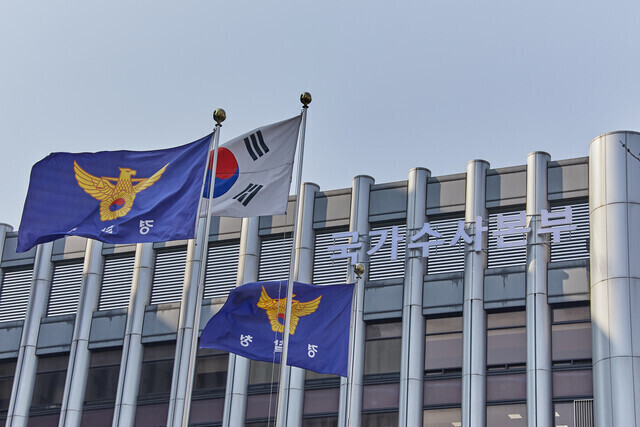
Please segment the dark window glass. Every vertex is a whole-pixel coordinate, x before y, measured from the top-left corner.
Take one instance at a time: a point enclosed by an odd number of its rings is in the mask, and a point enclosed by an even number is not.
[[[114,412],[114,408],[113,407],[106,409],[101,409],[83,410],[82,415],[81,424],[82,426],[99,427],[111,427]]]
[[[363,391],[363,410],[393,409],[398,408],[399,402],[399,383],[388,383],[390,384],[369,385],[365,385]],[[363,425],[367,425],[365,422]]]
[[[8,409],[16,366],[16,361],[12,360],[6,361],[7,360],[0,362],[0,414],[5,414]]]
[[[337,388],[329,388],[310,390],[305,390],[304,397],[303,415],[318,414],[337,413],[338,411],[340,390]]]
[[[93,404],[113,404],[115,401],[122,353],[121,348],[116,349],[102,350],[92,351],[87,380],[87,384],[85,396],[85,406],[89,406]]]
[[[334,427],[338,425],[338,416],[330,416],[328,417],[306,418],[302,420],[302,427]]]
[[[401,347],[401,322],[396,323],[374,324],[366,325],[365,361],[364,374],[369,375],[376,374],[395,373],[400,371]]]
[[[569,427],[575,427],[574,420],[574,405],[572,401],[568,403],[558,403],[554,404],[555,422],[555,426],[560,427],[560,426]]]
[[[224,393],[226,384],[228,364],[228,353],[219,350],[209,349],[198,349],[196,363],[193,390],[194,395],[201,395],[213,393]]]
[[[505,405],[487,406],[487,426],[496,427],[522,427],[526,426],[526,404],[516,404],[514,405]]]
[[[68,354],[62,355],[44,356],[38,357],[38,365],[31,407],[32,413],[36,412],[52,410],[59,410],[61,406],[68,365]]]
[[[424,406],[456,405],[461,403],[462,387],[462,381],[460,377],[456,378],[429,378],[424,381]]]
[[[526,399],[526,373],[518,373],[516,374],[505,374],[491,375],[487,376],[487,401],[498,401],[522,399]]]
[[[572,364],[578,361],[590,361],[592,356],[591,347],[591,327],[589,307],[581,307],[559,308],[553,309],[552,340],[552,359],[555,364]]]
[[[190,416],[189,420],[191,425],[204,426],[208,426],[214,423],[221,423],[222,421],[224,409],[224,397],[212,399],[201,399],[193,400],[191,404]]]
[[[250,372],[249,385],[268,384],[273,384],[276,390],[278,386],[280,373],[280,365],[275,363],[251,360],[250,365]]]
[[[462,317],[452,317],[448,318],[426,319],[425,361],[425,371],[428,373],[441,373],[447,370],[453,369],[460,370],[462,365]]]
[[[143,361],[142,365],[138,401],[165,400],[169,398],[170,393],[175,353],[175,342],[168,344],[150,344],[144,346]]]
[[[524,310],[519,312],[495,313],[491,313],[487,315],[487,364],[488,368],[497,368],[525,367],[526,361],[526,319]]]
[[[425,410],[424,412],[423,427],[457,427],[461,426],[461,408],[449,408],[447,409],[443,409]]]
[[[553,372],[553,398],[566,398],[568,397],[576,399],[583,398],[589,398],[593,396],[593,384],[592,369],[587,369],[573,370],[562,370]]]
[[[394,412],[390,413],[362,414],[362,425],[369,427],[394,427],[398,426],[398,412]]]
[[[272,426],[275,419],[278,400],[277,387],[272,394],[264,394],[248,395],[247,400],[246,419],[249,421],[257,419],[261,421],[265,419],[269,419]],[[267,425],[267,422],[262,425]],[[251,424],[248,421],[247,424]]]

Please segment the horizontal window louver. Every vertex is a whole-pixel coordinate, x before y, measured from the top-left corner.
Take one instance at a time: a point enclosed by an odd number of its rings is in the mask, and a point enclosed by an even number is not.
[[[151,297],[150,304],[154,305],[157,304],[175,302],[181,300],[184,280],[184,276],[186,260],[186,250],[157,252],[156,257]]]
[[[380,280],[398,278],[404,277],[406,245],[406,225],[402,224],[398,226],[398,236],[402,238],[397,244],[397,260],[391,260],[392,246],[391,241],[392,225],[380,227],[373,227],[371,231],[383,230],[387,230],[388,232],[386,241],[383,246],[369,257],[369,280]],[[371,239],[369,250],[379,242],[380,236],[374,236]]]
[[[560,233],[561,240],[557,243],[551,243],[551,251],[550,258],[551,262],[584,259],[588,259],[590,255],[589,240],[589,208],[588,203],[571,204],[572,214],[572,219],[571,224],[577,226],[576,230],[570,231],[565,231]],[[551,212],[559,212],[565,209],[564,205],[551,209]]]
[[[212,245],[208,248],[206,272],[204,288],[204,298],[225,297],[236,286],[238,268],[239,254],[239,242],[221,245]]]
[[[30,289],[33,273],[32,269],[27,270],[5,270],[3,273],[2,282],[0,290],[0,322],[7,321],[24,320],[29,298]]]
[[[77,310],[82,282],[83,263],[75,263],[73,264],[59,264],[54,266],[54,269],[47,311],[47,316],[52,316],[70,314],[75,314]]]
[[[105,259],[100,298],[99,305],[99,310],[107,310],[124,308],[128,307],[131,292],[134,264],[135,260],[134,256],[126,256],[128,257],[108,258]]]
[[[329,246],[349,243],[350,238],[346,237],[337,239],[333,239],[332,235],[336,231],[328,233],[317,233],[315,238],[314,249],[313,284],[317,285],[330,284],[340,284],[346,282],[349,259],[342,259],[333,260],[329,257],[334,253],[327,250]]]
[[[488,268],[495,268],[513,266],[526,265],[526,244],[522,246],[497,248],[497,244],[498,236],[493,235],[497,228],[497,214],[490,214],[488,228],[488,249],[487,258]],[[518,233],[513,235],[504,236],[505,243],[526,240],[526,233]],[[521,211],[502,213],[506,217],[512,217],[518,215]]]
[[[280,280],[287,280],[289,272],[292,246],[292,237],[286,237],[278,239],[264,239],[261,243],[259,269],[259,281]]]
[[[453,246],[450,245],[451,240],[456,234],[459,221],[464,222],[464,218],[449,218],[451,219],[433,220],[429,221],[432,229],[442,234],[440,238],[430,237],[429,240],[444,240],[444,244],[436,245],[431,247],[429,257],[427,261],[427,274],[446,273],[460,271],[464,271],[464,241],[460,240]]]

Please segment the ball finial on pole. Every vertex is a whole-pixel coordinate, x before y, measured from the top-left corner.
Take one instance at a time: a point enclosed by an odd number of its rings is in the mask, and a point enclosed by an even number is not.
[[[308,106],[308,104],[310,104],[312,100],[311,94],[308,92],[303,92],[300,97],[300,100],[304,107],[305,108],[309,107]]]
[[[221,108],[219,108],[215,110],[213,114],[213,117],[217,124],[220,125],[226,118],[226,112]]]
[[[353,268],[354,273],[357,275],[358,279],[360,279],[362,275],[365,271],[365,267],[362,264],[358,263]]]

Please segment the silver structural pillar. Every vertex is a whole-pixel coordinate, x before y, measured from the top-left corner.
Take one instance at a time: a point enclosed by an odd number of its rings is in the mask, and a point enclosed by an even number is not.
[[[194,344],[194,338],[199,332],[199,321],[203,291],[203,284],[200,283],[201,269],[205,268],[202,261],[208,247],[207,217],[199,217],[196,238],[188,241],[187,256],[176,343],[176,349],[167,422],[167,426],[181,427],[188,424],[190,410],[192,383],[195,365],[197,348]]]
[[[313,229],[313,216],[315,197],[320,187],[312,183],[304,183],[301,190],[300,199],[301,203],[298,204],[298,222],[296,231],[294,277],[295,281],[311,283],[313,278],[313,259],[315,233]],[[286,377],[289,383],[285,390],[288,394],[287,399],[287,426],[298,427],[302,424],[305,379],[306,371],[300,368],[287,366],[288,373]]]
[[[247,393],[250,370],[250,360],[229,352],[229,358],[223,417],[223,427],[230,427],[243,425],[245,421],[247,400]],[[236,287],[248,282],[257,281],[259,270],[260,242],[259,235],[259,217],[252,217],[242,219],[242,224],[237,278]]]
[[[527,243],[526,284],[527,382],[527,425],[533,426],[554,425],[554,416],[552,398],[551,324],[551,311],[547,297],[547,264],[549,260],[549,238],[547,234],[539,235],[537,231],[541,229],[541,211],[549,209],[547,185],[547,166],[551,156],[547,153],[535,152],[528,155],[527,166],[526,216],[530,230]]]
[[[136,244],[136,250],[131,292],[127,314],[121,361],[112,426],[126,427],[134,425],[135,419],[143,355],[142,332],[145,308],[149,303],[152,288],[154,257],[153,243]]]
[[[423,312],[423,293],[425,269],[425,264],[421,250],[408,248],[406,252],[406,265],[404,283],[403,300],[402,335],[400,381],[399,414],[399,426],[421,426],[423,422],[423,395],[425,332],[425,322]],[[430,176],[430,171],[423,168],[414,168],[409,172],[407,202],[407,216],[406,220],[407,236],[420,230],[426,221],[426,211],[427,181]]]
[[[615,132],[597,137],[590,145],[589,166],[591,259],[591,307],[593,350],[594,411],[595,425],[616,427],[640,425],[640,225],[640,214],[640,134],[633,132]]]
[[[366,326],[363,319],[364,305],[364,285],[367,281],[369,269],[367,267],[361,279],[357,280],[353,271],[353,265],[348,266],[347,281],[356,283],[351,322],[352,331],[350,337],[350,362],[348,370],[348,378],[341,378],[338,426],[360,427],[362,418],[363,384],[365,353]],[[374,178],[364,175],[354,177],[352,188],[350,226],[350,231],[358,231],[361,242],[363,236],[368,234],[370,229],[369,220],[369,211],[370,189],[375,182]],[[363,244],[357,251],[357,261],[368,267],[368,244]]]
[[[59,426],[80,426],[91,354],[88,347],[92,315],[97,309],[100,296],[101,281],[104,264],[104,258],[102,254],[103,243],[95,240],[88,240],[85,252],[81,292],[75,322],[69,358],[69,367],[67,373],[59,422]]]
[[[24,322],[10,401],[6,423],[7,427],[27,426],[38,363],[36,348],[41,320],[46,314],[52,277],[53,264],[51,258],[53,246],[52,242],[37,245],[33,276],[26,315]]]
[[[467,164],[465,213],[465,221],[468,235],[473,236],[474,240],[471,244],[465,244],[463,317],[463,353],[462,376],[462,426],[467,427],[484,427],[486,423],[486,313],[484,307],[484,271],[487,266],[487,257],[485,249],[487,245],[487,234],[481,230],[476,230],[476,221],[478,217],[482,219],[488,218],[486,206],[486,176],[489,169],[489,163],[483,160],[473,160]],[[476,246],[484,250],[475,251]]]

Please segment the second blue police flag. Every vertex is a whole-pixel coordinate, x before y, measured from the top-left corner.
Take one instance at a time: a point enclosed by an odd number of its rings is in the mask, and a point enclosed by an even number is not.
[[[38,244],[54,240],[69,235],[76,235],[111,243],[139,243],[187,239],[193,237],[204,174],[210,135],[190,144],[168,149],[142,152],[128,151],[118,151],[91,153],[53,153],[37,163],[33,167],[19,231],[17,252],[23,252]]]
[[[346,377],[348,370],[349,328],[354,284],[319,286],[294,282],[287,364],[320,373],[341,375]],[[232,290],[224,306],[209,321],[201,333],[200,348],[213,348],[228,351],[250,359],[279,363],[281,358],[287,285],[286,281],[248,283]]]

